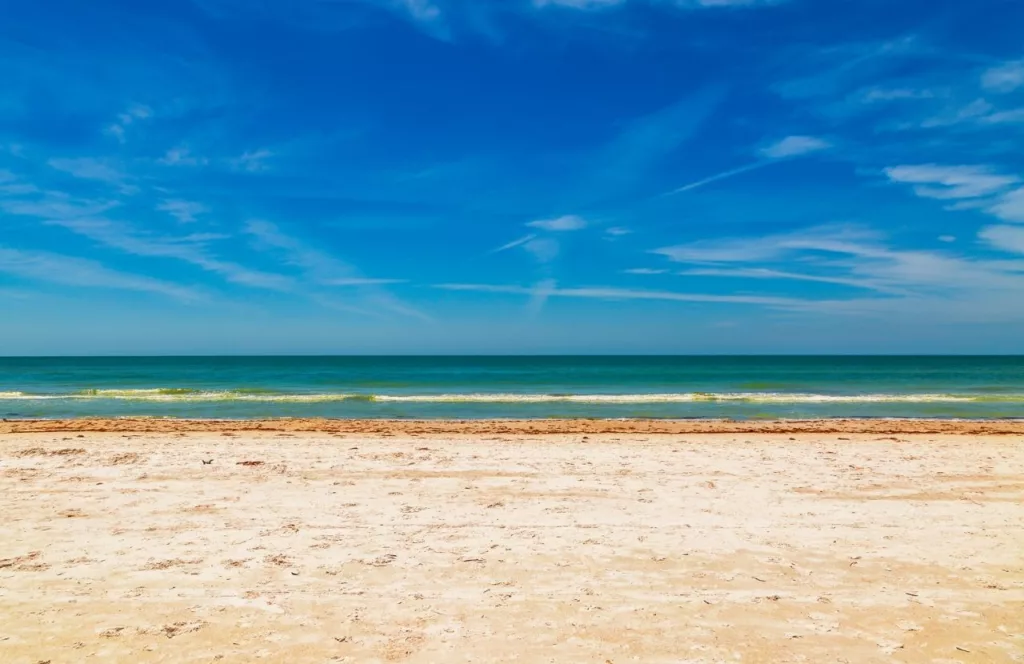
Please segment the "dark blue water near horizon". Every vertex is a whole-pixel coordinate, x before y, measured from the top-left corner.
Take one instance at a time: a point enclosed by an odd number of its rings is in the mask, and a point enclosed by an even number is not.
[[[328,417],[347,418],[543,418],[558,417],[743,418],[876,417],[1024,418],[1024,356],[751,356],[327,357],[231,357],[178,357],[0,358],[0,415],[9,418],[52,418],[102,416],[144,416],[198,418]]]

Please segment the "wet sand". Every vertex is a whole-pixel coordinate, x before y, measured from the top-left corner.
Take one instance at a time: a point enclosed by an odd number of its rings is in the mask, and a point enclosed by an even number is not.
[[[420,422],[97,420],[0,424],[0,661],[7,662],[598,662],[1024,662],[1024,430],[1020,422],[845,421],[739,423],[618,421]]]
[[[807,433],[1017,435],[1024,436],[1024,418],[1012,420],[888,419],[751,420],[746,421],[707,419],[676,420],[628,419],[412,420],[290,418],[259,420],[199,420],[152,418],[99,418],[62,420],[0,420],[0,433],[67,432],[199,433],[204,432],[314,432],[347,434],[471,436],[493,434],[711,434],[719,433],[756,434]]]

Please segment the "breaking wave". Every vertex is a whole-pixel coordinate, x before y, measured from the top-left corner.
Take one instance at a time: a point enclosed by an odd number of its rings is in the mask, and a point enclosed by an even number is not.
[[[207,402],[226,401],[282,403],[313,403],[355,401],[390,403],[524,403],[643,404],[709,402],[793,403],[1024,403],[1024,394],[869,394],[851,394],[847,395],[773,392],[738,392],[716,393],[696,392],[676,393],[581,394],[466,393],[405,395],[349,393],[281,393],[255,389],[217,390],[203,390],[183,388],[155,388],[151,389],[94,389],[64,393],[37,394],[19,391],[0,391],[0,400],[14,401],[59,400],[102,400],[156,402]]]

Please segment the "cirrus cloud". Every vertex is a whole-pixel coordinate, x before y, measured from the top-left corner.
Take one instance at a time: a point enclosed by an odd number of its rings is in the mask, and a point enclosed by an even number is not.
[[[544,230],[558,232],[571,231],[580,230],[587,227],[587,221],[578,215],[565,215],[557,218],[532,221],[526,224],[527,226]]]
[[[981,81],[982,87],[995,93],[1006,93],[1011,92],[1024,85],[1024,60],[1014,60],[1005,62],[997,66],[990,68],[983,73]]]
[[[784,138],[760,150],[761,156],[771,159],[780,159],[799,156],[827,149],[833,146],[827,141],[813,136],[793,135]]]
[[[915,185],[913,189],[918,196],[939,199],[962,199],[982,197],[996,193],[1020,181],[1016,176],[994,173],[990,168],[982,166],[946,166],[934,164],[922,164],[918,165],[903,165],[886,168],[883,173],[893,182]]]

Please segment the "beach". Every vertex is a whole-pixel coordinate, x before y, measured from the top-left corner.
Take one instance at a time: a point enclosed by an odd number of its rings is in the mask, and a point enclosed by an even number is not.
[[[0,615],[0,662],[327,662],[1021,662],[1024,655],[1024,423],[890,420],[786,422],[642,421],[202,421],[98,420],[0,422]]]

